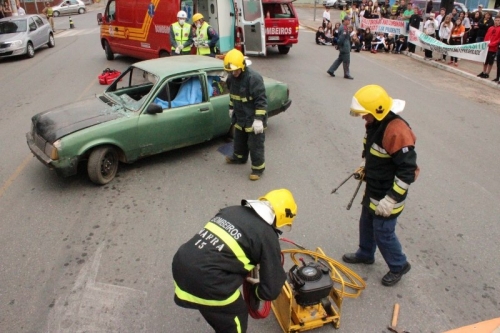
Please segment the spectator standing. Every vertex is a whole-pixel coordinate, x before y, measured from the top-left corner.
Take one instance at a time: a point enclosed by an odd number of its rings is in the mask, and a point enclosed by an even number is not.
[[[480,19],[482,19],[484,14],[483,11],[483,6],[484,5],[480,4],[479,3],[477,12],[479,13]]]
[[[446,15],[443,21],[440,26],[439,32],[440,40],[445,44],[450,44],[450,41],[451,33],[453,29],[453,24],[451,20],[451,14],[447,15]],[[442,56],[442,61],[446,61],[446,56],[444,53]],[[441,59],[436,59],[440,62]]]
[[[365,10],[363,16],[366,19],[371,19],[372,17],[373,6],[371,1],[365,6]]]
[[[361,22],[361,18],[364,18],[365,10],[365,5],[363,4],[360,5],[359,16],[359,22]],[[360,28],[359,26],[358,28]]]
[[[485,12],[483,18],[479,21],[478,26],[476,38],[476,43],[479,42],[483,42],[485,36],[488,29],[494,25],[494,22],[489,12]]]
[[[438,26],[438,22],[435,18],[435,14],[434,13],[430,13],[428,18],[424,24],[424,33],[429,36],[435,38],[436,38],[435,33],[436,30]],[[425,52],[425,60],[432,60],[433,54],[432,55],[432,50],[425,49],[424,54]]]
[[[418,30],[420,29],[420,23],[422,22],[422,18],[420,14],[419,13],[418,7],[415,5],[413,12],[414,13],[410,16],[409,25],[409,26],[414,28]],[[408,51],[411,53],[415,53],[416,45],[412,43],[408,43]]]
[[[454,25],[459,16],[457,9],[455,7],[453,8],[452,9],[451,13],[452,19],[451,17],[452,21],[452,22]]]
[[[495,57],[496,56],[498,57],[498,52],[500,45],[500,15],[494,18],[494,26],[490,27],[487,32],[484,41],[489,41],[488,52],[485,62],[483,66],[483,71],[477,76],[483,78],[489,78],[489,74],[491,70],[494,63]],[[499,82],[499,76],[498,59],[497,60],[497,75],[495,79],[492,80],[495,82]]]
[[[9,0],[8,0],[4,2],[4,8],[3,6],[4,15],[5,17],[9,17],[12,16],[12,11],[10,5]]]
[[[426,15],[425,19],[429,18],[431,13],[432,13],[433,7],[433,2],[432,0],[428,0],[426,5],[426,9],[425,11]]]
[[[345,253],[342,258],[344,262],[355,264],[374,264],[377,246],[390,271],[380,280],[384,286],[393,286],[401,280],[402,276],[410,271],[411,267],[395,232],[398,217],[403,210],[410,185],[417,179],[419,172],[415,147],[416,137],[407,122],[397,114],[404,109],[405,101],[392,99],[383,88],[377,85],[368,85],[358,90],[353,96],[350,108],[352,116],[361,116],[365,122],[366,133],[364,140],[362,156],[364,160],[361,165],[364,170],[366,185],[362,202],[362,207],[359,222],[359,245],[356,253]]]
[[[455,23],[454,27],[453,27],[450,39],[450,45],[462,45],[462,43],[463,37],[465,33],[465,29],[461,22],[460,18],[458,18]],[[451,56],[451,61],[447,64],[453,64],[458,67],[458,58],[456,57]]]
[[[403,13],[402,18],[404,20],[407,34],[409,31],[409,25],[410,19],[415,13],[415,11],[414,11],[411,3],[408,3],[407,8]],[[418,11],[417,12],[418,14]]]
[[[445,8],[441,8],[439,14],[436,18],[437,22],[438,22],[438,26],[436,31],[436,35],[438,39],[439,37],[439,28],[443,20],[446,15],[446,10]]]
[[[469,32],[469,43],[474,43],[476,42],[478,27],[479,29],[479,24],[482,18],[481,19],[481,15],[479,12],[475,12],[473,17],[471,21],[471,28]]]
[[[400,0],[400,4],[396,12],[396,15],[398,19],[402,19],[403,14],[407,7],[405,0]]]
[[[340,13],[340,19],[342,22],[347,15],[346,8],[346,6],[343,6],[342,9],[342,11]]]
[[[391,19],[395,20],[399,16],[397,15],[399,4],[399,0],[396,0],[392,6],[390,7],[391,9]]]
[[[343,64],[344,78],[353,80],[353,78],[350,74],[350,68],[349,70],[350,60],[351,44],[350,35],[348,31],[348,28],[350,24],[350,17],[346,16],[341,27],[339,29],[339,38],[338,43],[339,55],[337,59],[333,63],[327,71],[328,74],[333,77],[335,76],[334,72],[336,71],[341,64]]]
[[[375,19],[381,18],[381,11],[380,7],[376,1],[373,6],[372,14],[372,18]]]
[[[331,20],[330,11],[330,7],[326,6],[325,7],[325,11],[323,13],[323,24],[322,22],[323,28],[326,28],[326,26]]]
[[[20,6],[20,4],[17,4],[17,12],[19,16],[24,15],[26,15],[26,13],[25,9]]]
[[[461,12],[460,11],[459,18],[460,18],[465,29],[465,33],[463,39],[463,44],[467,44],[469,39],[469,32],[471,28],[471,25],[469,17],[469,13]]]

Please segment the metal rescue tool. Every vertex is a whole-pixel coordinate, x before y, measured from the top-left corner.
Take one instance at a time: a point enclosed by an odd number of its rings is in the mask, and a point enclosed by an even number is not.
[[[351,199],[346,208],[349,211],[355,198],[360,188],[364,178],[365,174],[364,167],[359,167],[355,172],[348,176],[345,180],[340,183],[340,185],[332,190],[331,194],[336,193],[336,191],[352,177],[354,177],[354,179],[359,180],[359,182],[353,195]]]
[[[400,330],[397,328],[397,324],[399,312],[399,304],[397,303],[395,303],[393,312],[392,321],[390,326],[388,326],[389,331],[396,333],[411,333],[409,332],[404,330]]]

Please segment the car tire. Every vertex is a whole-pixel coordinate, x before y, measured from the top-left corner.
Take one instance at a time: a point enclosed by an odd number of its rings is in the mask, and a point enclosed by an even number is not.
[[[83,8],[79,8],[78,13],[79,14],[84,14],[85,13],[85,9]]]
[[[108,42],[109,41],[104,41],[104,48],[107,60],[114,60],[114,54]]]
[[[87,169],[88,175],[91,181],[96,184],[100,185],[104,185],[108,183],[114,179],[118,169],[119,161],[119,156],[117,151],[114,147],[110,146],[102,146],[95,148],[91,153],[87,165]]]
[[[55,39],[52,33],[50,33],[49,36],[49,40],[47,44],[49,48],[53,48],[55,45]]]
[[[35,55],[35,50],[33,45],[30,41],[29,43],[28,41],[26,49],[26,54],[27,58],[33,58]]]
[[[162,50],[159,52],[159,56],[160,58],[169,57],[170,55],[170,53],[166,52],[168,51]]]
[[[54,17],[59,17],[60,16],[60,12],[56,11],[54,11],[53,14]]]
[[[288,54],[290,49],[290,47],[288,46],[282,45],[278,45],[278,50],[280,54]]]

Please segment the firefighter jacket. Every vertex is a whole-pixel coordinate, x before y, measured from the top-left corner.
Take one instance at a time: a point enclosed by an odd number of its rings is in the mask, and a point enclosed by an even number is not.
[[[175,300],[176,304],[183,307],[199,309],[204,307],[223,306],[231,304],[240,297],[239,289],[248,274],[256,265],[260,263],[260,283],[256,284],[254,289],[256,296],[262,300],[275,300],[280,293],[286,279],[286,275],[281,264],[281,252],[278,237],[274,228],[259,217],[252,208],[243,206],[232,206],[220,210],[218,214],[213,218],[190,240],[181,246],[173,258],[172,269],[175,286]]]
[[[236,78],[230,74],[227,80],[227,85],[229,89],[230,97],[230,108],[234,109],[232,121],[237,129],[247,132],[252,132],[252,124],[255,119],[262,120],[265,128],[267,125],[267,98],[263,78],[259,73],[246,66],[244,71]]]
[[[396,200],[396,204],[391,214],[388,218],[392,219],[396,217],[402,212],[410,184],[414,182],[418,176],[419,170],[416,162],[417,156],[414,148],[416,140],[415,136],[408,124],[400,117],[392,112],[391,112],[381,121],[375,121],[374,123],[367,125],[365,138],[363,142],[364,146],[363,156],[366,160],[365,169],[366,190],[363,199],[363,205],[370,209],[371,213],[374,214],[379,201],[387,195]]]
[[[181,45],[183,53],[191,50],[192,39],[191,26],[186,23],[182,26],[177,22],[176,22],[171,25],[170,41],[172,50],[176,49],[177,45]]]

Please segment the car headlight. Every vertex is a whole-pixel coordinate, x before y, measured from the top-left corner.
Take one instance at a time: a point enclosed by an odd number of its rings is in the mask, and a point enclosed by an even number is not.
[[[45,146],[45,154],[50,157],[50,159],[54,160],[58,160],[59,159],[59,155],[58,151],[61,147],[61,143],[60,140],[58,140],[51,144],[47,142]]]
[[[10,47],[18,47],[22,45],[23,43],[23,41],[21,40],[17,40],[10,42]]]

